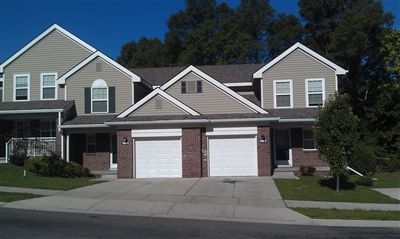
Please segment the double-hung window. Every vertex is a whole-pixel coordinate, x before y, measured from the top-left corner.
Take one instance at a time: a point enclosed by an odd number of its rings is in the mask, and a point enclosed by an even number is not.
[[[94,81],[91,88],[91,95],[92,113],[108,113],[108,88],[107,83],[103,80],[98,80]]]
[[[89,153],[95,153],[96,151],[96,134],[87,134],[86,139],[86,152]]]
[[[29,87],[30,75],[28,74],[18,74],[14,75],[14,101],[28,101],[29,99]]]
[[[55,120],[41,120],[40,123],[40,137],[56,137],[56,124]]]
[[[274,107],[277,108],[292,108],[293,106],[293,101],[292,97],[293,93],[292,86],[292,80],[274,80],[273,84],[274,90]]]
[[[309,107],[314,107],[323,106],[325,99],[324,79],[323,78],[319,78],[317,79],[306,79],[305,85],[306,89],[306,106]]]
[[[56,92],[57,94],[56,87],[56,83],[57,73],[42,73],[41,76],[41,99],[45,100],[50,99],[56,99],[57,97]]]
[[[308,150],[315,150],[315,144],[313,130],[311,129],[303,129],[303,149]]]

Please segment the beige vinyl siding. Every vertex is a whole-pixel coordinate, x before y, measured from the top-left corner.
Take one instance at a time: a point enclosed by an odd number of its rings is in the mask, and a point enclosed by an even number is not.
[[[325,95],[327,100],[330,95],[334,94],[336,90],[335,75],[335,71],[302,51],[297,49],[265,72],[263,74],[263,105],[265,109],[274,108],[273,80],[292,80],[293,94],[293,108],[306,108],[306,98],[305,80],[312,78],[325,78]]]
[[[162,97],[158,95],[157,95],[134,112],[130,115],[133,116],[143,116],[164,115],[186,115],[186,113],[177,107],[166,100]],[[158,105],[161,101],[161,107],[157,109],[157,103]],[[158,101],[158,103],[155,102]]]
[[[166,92],[174,97],[194,110],[202,114],[218,114],[241,113],[251,113],[254,112],[246,106],[240,103],[235,99],[223,92],[215,86],[202,79],[202,78],[193,73],[189,73],[166,90]],[[202,80],[202,93],[182,94],[181,91],[181,81],[185,80],[194,80],[192,81]]]
[[[132,92],[133,84],[131,78],[126,75],[99,57],[97,57],[70,77],[66,79],[67,95],[67,100],[75,100],[76,109],[78,115],[84,114],[84,87],[91,87],[93,82],[98,79],[106,81],[108,87],[115,87],[115,96],[116,100],[115,105],[116,109],[116,113],[122,112],[130,106],[132,105]],[[96,69],[97,63],[100,63],[102,66],[102,71],[97,73]]]
[[[84,48],[57,30],[54,30],[45,37],[4,68],[5,76],[4,74],[5,81],[4,85],[5,93],[5,101],[13,101],[13,93],[14,91],[13,74],[30,74],[30,101],[40,100],[40,73],[58,73],[59,77],[83,60],[88,57],[91,53],[88,49]],[[60,97],[60,92],[57,93]],[[58,99],[64,99],[59,97],[58,97]]]

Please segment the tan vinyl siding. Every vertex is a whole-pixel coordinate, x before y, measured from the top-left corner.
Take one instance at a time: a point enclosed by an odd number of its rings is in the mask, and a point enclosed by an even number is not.
[[[91,87],[93,82],[98,79],[106,81],[108,87],[115,87],[115,93],[116,103],[115,101],[116,113],[121,112],[128,108],[132,103],[132,88],[133,84],[131,79],[126,75],[102,59],[98,57],[92,61],[85,66],[70,77],[66,79],[67,95],[67,100],[75,100],[76,109],[78,115],[84,114],[84,87]],[[96,71],[97,63],[102,64],[102,71],[98,72]]]
[[[305,80],[311,78],[325,78],[325,91],[326,99],[328,99],[330,95],[334,94],[336,90],[335,75],[335,71],[317,60],[311,57],[302,51],[297,49],[275,65],[263,73],[263,105],[265,109],[274,108],[273,80],[292,80],[293,88],[293,108],[306,108],[306,98]]]
[[[84,48],[57,30],[54,30],[45,37],[4,68],[5,86],[5,101],[13,101],[13,74],[30,74],[30,100],[40,100],[40,73],[58,73],[59,77],[83,60],[88,57],[91,53],[88,49]]]
[[[58,87],[58,99],[63,100],[65,99],[65,85],[62,89],[60,85],[56,86]]]
[[[164,115],[186,115],[186,113],[177,107],[166,100],[162,97],[158,95],[157,95],[134,112],[130,115],[133,116],[143,116]],[[157,108],[157,104],[162,107]],[[161,101],[161,105],[159,105],[160,103]]]
[[[194,110],[202,114],[217,114],[240,113],[252,113],[253,111],[228,95],[220,90],[215,86],[202,79],[202,78],[193,73],[190,73],[184,77],[166,90],[168,94],[172,95],[174,97]],[[202,93],[182,94],[181,91],[181,81],[185,80],[193,81],[202,80]]]

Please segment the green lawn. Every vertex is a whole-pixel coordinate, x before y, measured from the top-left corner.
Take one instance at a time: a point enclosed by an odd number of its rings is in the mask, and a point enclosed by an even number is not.
[[[399,172],[385,173],[377,173],[372,177],[377,179],[379,180],[374,181],[373,186],[371,187],[378,188],[400,188],[400,170]]]
[[[23,172],[24,168],[15,166],[11,164],[0,164],[0,185],[3,186],[21,187],[34,188],[48,189],[63,190],[68,190],[94,184],[99,183],[98,181],[90,181],[94,178],[69,178],[47,177],[43,177],[27,171],[26,177],[23,176]]]
[[[25,193],[16,193],[4,192],[0,192],[0,202],[11,202],[21,200],[29,199],[33,198],[40,197],[40,195]]]
[[[356,185],[351,182],[341,186],[341,190],[338,194],[335,190],[335,181],[326,178],[313,176],[302,176],[299,180],[287,179],[275,179],[275,182],[282,197],[287,200],[301,200],[322,201],[345,202],[374,203],[391,203],[395,204],[400,202],[397,200],[389,197],[373,190],[369,187]]]
[[[359,220],[400,220],[400,211],[388,211],[366,210],[362,210],[358,209],[354,210],[330,209],[308,208],[290,208],[296,211],[309,217],[319,219],[336,219]]]

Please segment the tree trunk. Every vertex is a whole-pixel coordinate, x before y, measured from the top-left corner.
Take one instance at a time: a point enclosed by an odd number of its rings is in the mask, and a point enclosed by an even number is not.
[[[337,175],[336,182],[336,192],[339,192],[340,188],[340,182],[339,181],[340,177],[341,176]]]

